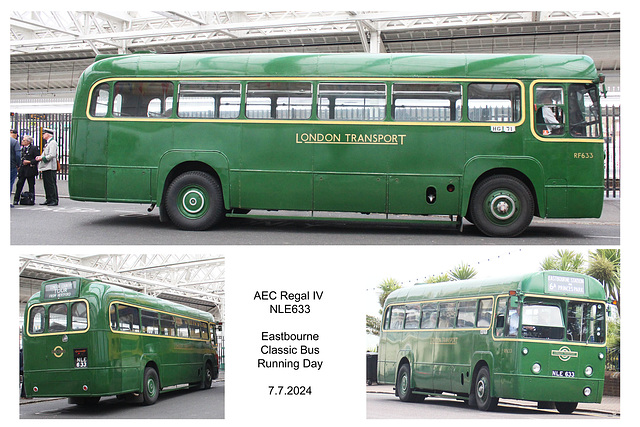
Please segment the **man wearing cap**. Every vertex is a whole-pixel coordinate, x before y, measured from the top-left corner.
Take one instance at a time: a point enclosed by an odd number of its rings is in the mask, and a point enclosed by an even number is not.
[[[41,156],[36,157],[36,160],[40,162],[39,169],[42,174],[46,200],[40,205],[57,206],[58,204],[58,194],[56,181],[57,165],[57,152],[58,145],[53,136],[55,132],[49,128],[43,128],[43,139],[46,141]]]

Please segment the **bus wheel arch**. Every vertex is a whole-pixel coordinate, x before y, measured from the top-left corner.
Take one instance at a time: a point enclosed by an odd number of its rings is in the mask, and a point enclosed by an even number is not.
[[[509,170],[494,170],[480,176],[474,183],[470,195],[467,216],[471,219],[481,232],[489,236],[508,237],[516,236],[528,227],[533,217],[538,211],[538,206],[535,191],[531,182],[525,175]]]

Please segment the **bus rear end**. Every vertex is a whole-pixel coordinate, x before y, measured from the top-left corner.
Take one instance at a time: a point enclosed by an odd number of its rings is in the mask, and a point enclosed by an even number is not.
[[[101,352],[106,352],[106,343],[103,335],[94,331],[97,325],[90,323],[98,320],[92,305],[93,297],[82,294],[83,280],[78,278],[64,278],[43,282],[41,291],[30,298],[25,311],[23,338],[24,376],[24,386],[27,397],[91,397],[109,394],[107,389],[113,382],[104,366],[100,366]]]

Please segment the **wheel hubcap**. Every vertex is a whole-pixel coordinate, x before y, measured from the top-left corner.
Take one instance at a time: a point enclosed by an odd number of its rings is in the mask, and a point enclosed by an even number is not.
[[[180,193],[178,200],[178,207],[182,215],[188,218],[198,218],[204,215],[208,209],[209,201],[206,193],[202,188],[193,186],[183,189]]]
[[[504,190],[496,190],[488,195],[486,199],[485,209],[485,213],[488,219],[494,223],[503,225],[508,224],[517,219],[520,207],[518,198],[512,192]]]
[[[153,397],[156,393],[156,387],[155,383],[153,379],[149,379],[147,383],[147,389],[149,396]]]
[[[484,400],[485,392],[485,386],[486,386],[484,378],[481,378],[477,385],[477,397],[482,400]]]
[[[407,392],[408,388],[408,379],[406,375],[403,375],[401,379],[401,391],[404,395]]]

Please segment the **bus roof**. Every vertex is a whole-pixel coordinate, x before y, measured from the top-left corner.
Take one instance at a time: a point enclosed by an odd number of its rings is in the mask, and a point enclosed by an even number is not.
[[[593,59],[584,55],[549,55],[527,54],[507,55],[483,54],[272,54],[137,54],[97,57],[95,62],[85,71],[84,76],[88,83],[104,78],[117,76],[154,77],[315,77],[329,77],[450,78],[512,78],[535,79],[541,78],[562,79],[584,79],[595,81],[599,78]]]
[[[151,296],[115,285],[107,284],[94,280],[76,277],[65,277],[46,281],[42,283],[41,291],[34,294],[28,301],[28,306],[38,303],[54,303],[59,300],[81,298],[85,298],[89,295],[93,295],[98,299],[108,303],[114,300],[150,308],[175,314],[198,319],[202,321],[214,322],[213,316],[209,313],[177,303],[167,300]],[[67,298],[46,298],[45,285],[59,282],[78,282],[79,284],[76,296]]]
[[[425,282],[411,287],[402,288],[390,293],[384,305],[404,302],[436,300],[499,294],[504,294],[512,290],[535,294],[554,295],[571,298],[585,298],[604,301],[606,297],[603,285],[594,278],[583,274],[561,271],[543,271],[534,273],[491,279],[474,279],[430,284]]]

